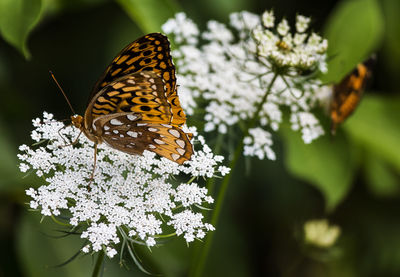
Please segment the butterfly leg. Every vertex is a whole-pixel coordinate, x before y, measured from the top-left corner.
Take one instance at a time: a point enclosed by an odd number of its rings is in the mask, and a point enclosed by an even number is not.
[[[66,127],[63,127],[60,129],[58,131],[59,135],[63,138],[64,142],[66,142],[67,144],[60,146],[60,148],[63,147],[71,146],[77,144],[80,136],[82,133],[82,131],[80,131],[80,132],[76,138],[70,143],[68,143],[67,142],[64,138],[60,133],[60,130],[61,130]],[[67,127],[69,126],[65,126]]]
[[[59,129],[58,130],[58,134],[67,145],[67,141],[61,133],[62,132],[59,132],[67,127],[71,126],[71,124],[67,125],[65,125]]]
[[[71,145],[75,145],[78,141],[79,138],[82,133],[82,131],[80,131],[80,132],[76,138],[72,143],[69,144]]]
[[[96,167],[97,157],[97,144],[98,146],[97,142],[94,146],[94,161],[92,173],[90,179],[90,181],[93,181],[94,179],[94,175]]]

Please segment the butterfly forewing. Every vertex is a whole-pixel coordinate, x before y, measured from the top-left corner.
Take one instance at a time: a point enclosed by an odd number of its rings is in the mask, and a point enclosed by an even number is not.
[[[151,33],[136,40],[125,47],[113,60],[104,73],[102,77],[98,80],[93,89],[90,98],[94,97],[97,92],[114,80],[118,78],[135,72],[146,71],[151,71],[158,74],[165,80],[166,91],[167,95],[174,93],[176,85],[175,69],[170,52],[170,45],[167,37],[159,33]]]
[[[168,102],[167,98],[164,91],[164,84],[161,78],[153,72],[143,71],[122,77],[111,83],[101,90],[93,99],[89,105],[85,119],[88,120],[95,120],[97,117],[115,113],[136,113],[140,114],[142,119],[160,123],[170,124],[172,120],[172,104]],[[86,124],[90,127],[90,121]]]
[[[171,94],[168,98],[168,101],[171,105],[172,121],[171,123],[179,126],[183,125],[186,121],[186,116],[182,108],[181,107],[178,96],[176,90],[175,92]]]
[[[186,117],[184,112],[180,105],[177,93],[176,86],[175,68],[170,53],[170,45],[167,37],[159,33],[151,33],[136,40],[127,46],[116,56],[108,67],[103,75],[98,81],[94,87],[90,96],[90,101],[94,98],[101,89],[107,86],[112,82],[119,78],[136,72],[145,71],[150,71],[155,73],[163,79],[164,86],[164,90],[169,102],[172,106],[171,111],[173,115],[171,123],[179,126],[185,123]]]

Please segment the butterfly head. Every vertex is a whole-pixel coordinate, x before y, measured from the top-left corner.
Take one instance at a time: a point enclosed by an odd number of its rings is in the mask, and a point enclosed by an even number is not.
[[[73,124],[76,128],[81,129],[83,125],[83,117],[79,115],[75,115],[71,116],[71,118],[72,126]]]

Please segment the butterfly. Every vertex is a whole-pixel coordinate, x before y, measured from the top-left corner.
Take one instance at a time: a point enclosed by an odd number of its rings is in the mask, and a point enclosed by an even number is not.
[[[331,127],[331,133],[335,135],[338,125],[347,119],[354,111],[357,107],[362,97],[365,88],[367,83],[370,79],[372,74],[372,66],[375,60],[375,56],[371,57],[362,63],[359,63],[356,67],[351,73],[344,77],[342,81],[333,87],[333,95],[330,107]]]
[[[95,143],[95,165],[96,161],[97,145],[104,142],[111,147],[126,153],[140,155],[146,150],[154,152],[161,156],[180,164],[190,159],[194,151],[191,142],[192,134],[184,132],[181,127],[186,121],[186,117],[178,99],[175,71],[170,52],[170,45],[167,37],[159,33],[152,33],[139,38],[128,45],[115,57],[95,85],[91,93],[84,115],[71,115],[71,123]]]

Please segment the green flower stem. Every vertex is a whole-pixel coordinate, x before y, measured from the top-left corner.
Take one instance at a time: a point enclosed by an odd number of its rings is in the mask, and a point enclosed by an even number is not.
[[[215,155],[219,155],[221,150],[221,148],[223,141],[223,134],[219,133],[218,134],[217,139],[213,152]],[[216,178],[209,178],[207,181],[206,185],[209,195],[214,195],[215,183]]]
[[[274,83],[279,75],[275,73],[270,83],[269,84],[263,97],[259,103],[250,123],[248,125],[244,132],[241,140],[235,151],[234,156],[229,166],[231,169],[231,173],[225,176],[223,180],[217,197],[216,204],[210,223],[216,228],[218,221],[221,210],[228,186],[231,177],[238,161],[243,151],[244,145],[244,139],[249,133],[249,129],[253,128],[257,121],[261,110],[266,99],[269,94]],[[206,263],[210,248],[211,247],[215,231],[208,234],[204,245],[199,255],[198,263],[194,265],[194,269],[190,275],[194,277],[201,277],[203,274],[205,263]]]
[[[95,266],[92,275],[92,277],[97,277],[101,276],[102,270],[102,266],[104,261],[105,253],[103,249],[101,252],[100,250],[95,264]]]

